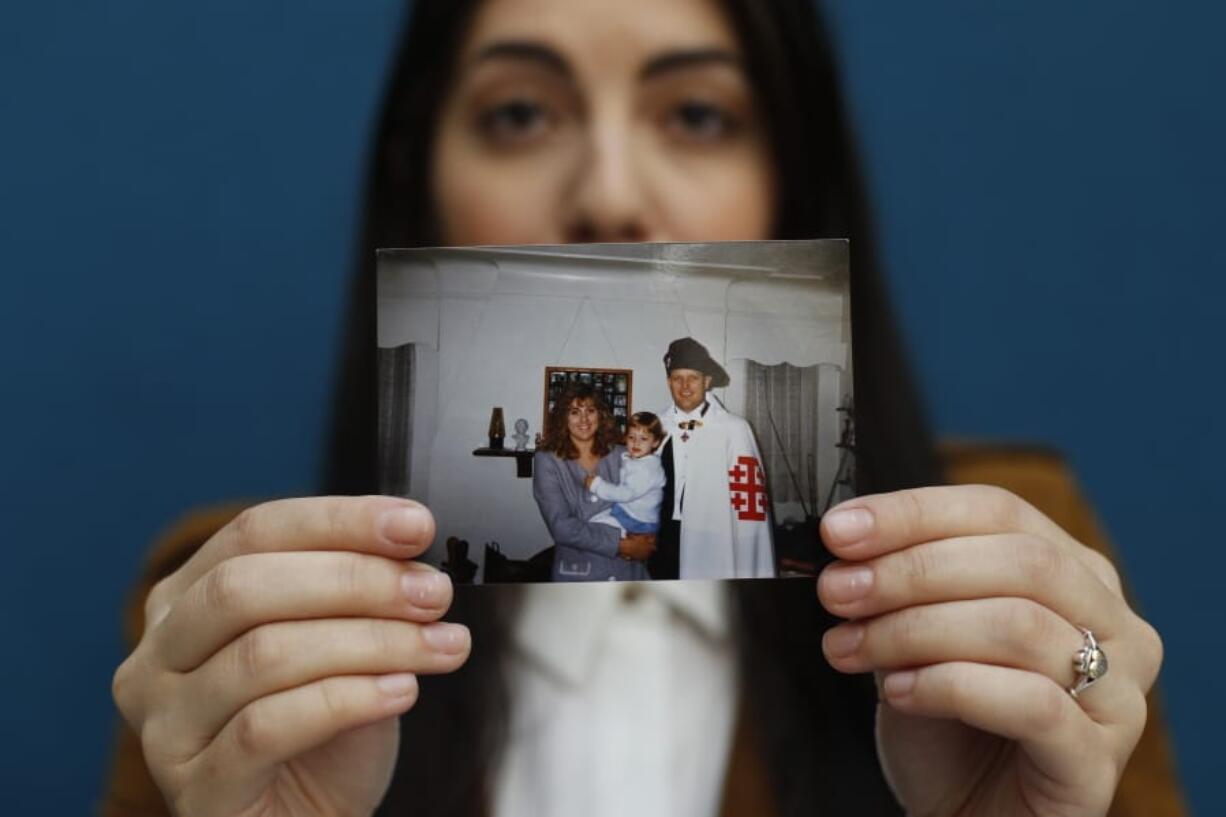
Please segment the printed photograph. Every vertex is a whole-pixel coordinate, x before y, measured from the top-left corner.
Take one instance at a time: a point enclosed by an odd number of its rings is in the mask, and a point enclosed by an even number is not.
[[[824,562],[817,530],[822,512],[853,494],[855,441],[847,242],[838,240],[671,244],[662,243],[381,250],[378,258],[379,480],[382,491],[427,503],[436,517],[437,538],[426,557],[459,583],[765,578],[815,575]]]

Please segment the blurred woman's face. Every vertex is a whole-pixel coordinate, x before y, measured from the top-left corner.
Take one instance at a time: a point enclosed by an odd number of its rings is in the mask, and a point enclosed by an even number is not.
[[[479,9],[459,55],[455,79],[444,102],[437,128],[432,169],[432,191],[444,242],[451,244],[511,244],[586,241],[685,241],[769,238],[774,218],[774,179],[768,144],[734,31],[714,0],[487,0]]]

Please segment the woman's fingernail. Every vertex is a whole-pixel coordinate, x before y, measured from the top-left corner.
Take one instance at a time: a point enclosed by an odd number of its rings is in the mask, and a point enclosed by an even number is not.
[[[430,647],[436,651],[448,654],[459,654],[468,649],[470,636],[467,628],[461,625],[444,622],[437,622],[422,628],[423,638]]]
[[[401,582],[402,591],[407,599],[415,606],[425,608],[434,608],[442,606],[446,603],[451,580],[445,573],[425,570],[410,570],[402,574]]]
[[[384,512],[378,522],[379,531],[388,540],[396,544],[405,545],[414,545],[419,544],[422,538],[428,531],[429,523],[427,512],[423,509],[417,507],[409,506],[394,509]]]
[[[883,688],[887,698],[900,698],[908,696],[915,687],[917,675],[915,671],[909,670],[890,674],[884,678]]]
[[[858,566],[844,566],[827,568],[821,578],[823,595],[827,600],[839,603],[847,603],[859,600],[868,595],[872,588],[874,579],[873,570],[869,567],[862,565]]]
[[[845,624],[833,628],[827,631],[824,637],[824,644],[827,655],[833,658],[840,658],[848,656],[857,651],[864,640],[865,632],[865,626],[858,624]]]
[[[869,536],[874,526],[874,520],[870,511],[862,508],[853,508],[831,512],[824,517],[823,522],[829,535],[833,539],[835,544],[850,545],[861,541]]]
[[[376,679],[376,685],[382,693],[390,697],[397,698],[404,697],[414,692],[417,687],[417,678],[411,673],[399,673],[382,676]]]

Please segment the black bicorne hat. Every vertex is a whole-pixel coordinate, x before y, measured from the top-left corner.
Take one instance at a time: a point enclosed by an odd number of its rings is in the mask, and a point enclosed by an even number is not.
[[[670,373],[676,369],[689,369],[702,372],[712,378],[711,388],[720,388],[728,386],[730,379],[725,369],[711,357],[705,346],[689,336],[672,341],[663,359],[666,372]]]

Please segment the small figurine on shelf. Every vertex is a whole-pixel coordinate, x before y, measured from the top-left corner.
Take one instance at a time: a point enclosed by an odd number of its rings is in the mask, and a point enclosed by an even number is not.
[[[530,438],[528,432],[529,424],[527,420],[523,418],[518,418],[514,424],[515,434],[511,436],[515,442],[515,451],[525,451]]]
[[[499,450],[503,449],[505,436],[505,424],[503,414],[503,409],[495,406],[492,410],[488,431],[490,449]]]

